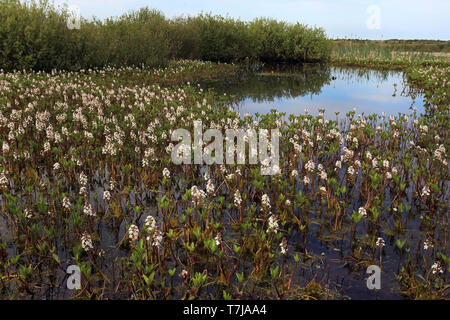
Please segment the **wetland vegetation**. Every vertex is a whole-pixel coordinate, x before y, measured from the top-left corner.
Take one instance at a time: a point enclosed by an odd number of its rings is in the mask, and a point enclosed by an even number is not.
[[[0,1],[0,19],[9,22],[0,28],[0,137],[2,141],[0,157],[0,299],[286,299],[448,299],[450,256],[448,245],[449,215],[448,149],[449,143],[450,66],[446,56],[387,53],[381,48],[334,50],[321,29],[263,19],[247,22],[208,15],[190,18],[165,19],[160,13],[146,9],[106,21],[83,21],[80,31],[57,28],[66,16],[47,4],[23,6],[16,1]],[[173,130],[181,128],[193,132],[194,120],[202,120],[204,128],[280,130],[280,164],[273,176],[260,175],[261,164],[221,165],[175,165],[171,159]],[[276,103],[291,98],[323,94],[324,89],[346,73],[357,79],[379,77],[381,82],[392,77],[391,69],[401,73],[402,82],[394,84],[388,98],[401,92],[412,103],[420,97],[421,103],[402,112],[381,109],[373,113],[360,113],[357,107],[337,114],[327,111],[326,105],[301,112],[280,112]],[[272,101],[275,109],[264,113],[239,112],[239,104],[249,98],[259,102]],[[382,271],[382,289],[370,292],[366,287],[367,266],[378,265]],[[67,290],[67,269],[69,265],[79,265],[82,275],[80,290]],[[290,62],[289,66],[261,66],[259,62]],[[119,29],[135,37],[121,43]],[[237,43],[228,52],[222,46]],[[68,37],[56,43],[52,37]],[[31,23],[41,27],[20,28]]]

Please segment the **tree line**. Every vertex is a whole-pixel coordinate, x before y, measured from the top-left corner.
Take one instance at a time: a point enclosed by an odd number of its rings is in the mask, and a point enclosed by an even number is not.
[[[196,16],[168,18],[160,11],[148,8],[128,12],[120,16],[101,20],[95,17],[88,19],[81,17],[79,29],[68,29],[67,22],[71,15],[67,7],[58,7],[46,0],[36,1],[0,0],[0,68],[6,71],[28,69],[49,71],[53,69],[68,70],[109,66],[136,66],[144,64],[148,66],[164,66],[172,59],[194,59],[224,62],[260,61],[265,62],[307,62],[322,61],[329,58],[333,42],[327,38],[324,29],[307,26],[299,23],[293,24],[269,18],[258,18],[248,22],[228,17],[203,13]]]

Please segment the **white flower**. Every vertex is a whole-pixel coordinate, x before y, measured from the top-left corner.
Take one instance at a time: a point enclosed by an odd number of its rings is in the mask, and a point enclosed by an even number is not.
[[[162,241],[162,234],[158,227],[155,228],[155,233],[153,237],[153,239],[152,246],[160,248]]]
[[[321,171],[319,174],[320,178],[325,181],[327,180],[327,173],[325,171]]]
[[[419,128],[421,132],[425,134],[426,133],[428,132],[428,127],[425,125],[420,125]]]
[[[429,196],[431,192],[429,188],[426,186],[425,185],[422,189],[421,194],[422,198],[424,196]]]
[[[444,145],[442,143],[434,152],[433,156],[438,160],[441,161],[446,167],[448,164],[445,154],[446,154],[446,149]]]
[[[128,234],[130,241],[136,241],[138,238],[139,234],[139,230],[137,226],[133,224],[129,227],[128,232]]]
[[[25,215],[26,220],[27,219],[31,219],[33,216],[32,211],[27,208],[26,207],[24,211]]]
[[[79,194],[82,195],[87,195],[87,190],[85,186],[82,186],[80,189]]]
[[[424,243],[424,250],[428,250],[428,248],[432,248],[434,247],[433,240],[431,237],[428,237],[426,241]]]
[[[372,166],[375,170],[378,166],[378,160],[377,159],[373,159],[372,162]]]
[[[264,194],[261,199],[261,202],[264,208],[268,210],[271,208],[270,199],[268,195],[266,194]]]
[[[351,162],[354,156],[354,151],[351,150],[346,147],[344,147],[343,150],[343,156],[341,160],[344,160],[344,162]]]
[[[231,173],[227,175],[226,176],[227,181],[228,180],[232,180],[234,176],[234,175],[235,174]]]
[[[241,206],[242,200],[239,190],[235,190],[234,197],[234,204],[236,207],[240,207]]]
[[[381,248],[385,246],[385,242],[383,238],[379,237],[378,238],[376,244],[377,246]]]
[[[206,190],[208,194],[212,194],[211,195],[215,193],[215,187],[210,178],[207,182]]]
[[[1,172],[0,175],[0,186],[5,188],[8,186],[8,182],[9,183],[7,178],[4,172]]]
[[[166,168],[164,168],[163,171],[163,177],[167,179],[171,178],[170,177],[170,171]]]
[[[60,165],[57,161],[53,166],[53,170],[55,170],[55,171],[60,169]]]
[[[288,198],[285,202],[285,205],[289,207],[290,205],[291,207],[291,202]]]
[[[385,176],[387,180],[393,179],[392,178],[392,174],[390,172],[386,172]]]
[[[111,195],[109,191],[107,190],[106,189],[103,193],[103,197],[104,201],[110,201],[111,199]]]
[[[272,233],[277,233],[279,229],[279,226],[277,217],[273,215],[271,215],[268,220],[268,227],[266,232],[269,233],[274,232]]]
[[[86,203],[83,210],[84,214],[86,214],[88,216],[94,216],[96,215],[93,211],[91,206],[90,203]]]
[[[294,145],[294,149],[297,153],[301,153],[303,148],[303,146],[299,144],[294,142],[293,145]]]
[[[315,168],[315,163],[311,160],[310,160],[306,163],[305,168],[306,170],[310,172],[313,172]]]
[[[270,158],[264,158],[266,159],[262,160],[261,165],[262,169],[263,169],[267,170],[271,164]]]
[[[298,171],[294,169],[293,171],[292,169],[291,176],[291,177],[296,178],[298,175]]]
[[[309,177],[305,176],[303,180],[303,182],[306,186],[307,185],[311,182],[310,181]]]
[[[327,191],[325,187],[323,186],[322,185],[319,189],[321,192],[326,193]]]
[[[150,215],[146,217],[145,222],[145,226],[148,232],[153,233],[156,227],[156,222],[153,216]]]
[[[71,203],[70,205],[70,201],[68,197],[64,197],[63,200],[63,207],[66,209],[70,209]]]
[[[5,141],[3,141],[2,149],[3,153],[8,153],[10,149],[9,144]]]
[[[206,193],[202,190],[198,189],[198,187],[194,185],[195,186],[191,187],[191,193],[192,201],[194,205],[198,205],[201,204],[206,197]]]
[[[81,240],[82,248],[87,252],[93,249],[92,239],[90,235],[88,233],[84,233],[81,238]]]
[[[166,148],[166,152],[169,154],[171,154],[174,147],[174,146],[171,142]]]
[[[86,175],[82,172],[81,172],[79,176],[79,181],[81,186],[86,186],[88,181],[88,179]]]
[[[180,272],[180,277],[184,279],[185,278],[188,276],[188,271],[183,269],[181,273]]]
[[[284,238],[282,242],[280,244],[280,250],[282,255],[286,255],[288,250],[288,248],[286,238]]]
[[[272,170],[272,174],[276,176],[276,175],[280,175],[281,174],[281,170],[279,166],[280,165],[274,164],[271,169]]]
[[[387,169],[388,167],[389,169],[389,161],[388,160],[384,160],[383,163],[383,167]]]
[[[109,183],[109,190],[112,191],[114,190],[116,182],[115,184],[115,180],[111,179]]]
[[[222,242],[222,238],[221,233],[218,233],[215,238],[215,240],[216,246],[220,246]]]
[[[431,270],[432,268],[432,273],[434,274],[439,273],[443,273],[443,268],[442,270],[441,263],[438,261],[437,261],[432,265]]]
[[[49,142],[47,140],[44,144],[44,152],[46,152],[50,151],[51,146]]]
[[[367,215],[366,209],[364,207],[360,207],[358,211],[360,215],[365,216]]]
[[[350,166],[347,171],[348,171],[348,174],[352,176],[355,174],[355,170],[353,166]]]

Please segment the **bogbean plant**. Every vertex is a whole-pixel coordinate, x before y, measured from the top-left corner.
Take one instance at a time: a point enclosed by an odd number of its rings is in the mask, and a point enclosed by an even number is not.
[[[383,282],[411,297],[445,298],[448,294],[448,116],[448,106],[428,107],[426,116],[415,113],[395,116],[346,114],[343,119],[325,120],[323,111],[316,117],[309,114],[286,116],[275,111],[268,114],[242,117],[232,109],[232,97],[215,94],[184,82],[191,77],[211,76],[217,66],[228,71],[227,66],[184,61],[165,69],[154,70],[130,68],[44,73],[17,72],[0,74],[0,136],[3,144],[0,162],[0,273],[0,296],[6,298],[30,298],[34,297],[88,299],[119,298],[144,299],[324,299],[341,297],[340,287],[328,274],[333,271],[332,250],[319,254],[311,238],[340,253],[334,258],[351,272],[364,276],[367,265],[397,263],[398,285]],[[280,166],[273,176],[261,176],[260,165],[174,165],[170,155],[177,141],[171,141],[172,130],[184,128],[193,133],[193,120],[202,120],[204,128],[280,129]],[[441,97],[435,101],[448,102],[448,68],[418,71],[415,75]],[[68,265],[79,265],[82,275],[80,290],[66,290]],[[177,80],[186,84],[175,85]]]

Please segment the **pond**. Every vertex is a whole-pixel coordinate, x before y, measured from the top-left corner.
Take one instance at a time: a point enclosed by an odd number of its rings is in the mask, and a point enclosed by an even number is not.
[[[356,110],[357,114],[370,115],[370,114],[387,115],[411,114],[414,108],[420,113],[424,113],[424,97],[421,93],[409,88],[403,72],[327,66],[328,65],[305,65],[295,67],[271,66],[257,72],[226,80],[209,80],[201,83],[202,89],[213,89],[217,94],[235,96],[237,109],[242,116],[249,114],[253,115],[269,113],[273,109],[283,113],[297,115],[308,113],[317,116],[321,109],[325,110],[324,118],[329,120],[344,119],[347,112]],[[317,218],[316,225],[302,241],[292,234],[289,242],[304,241],[312,256],[321,261],[314,268],[322,268],[321,275],[329,282],[333,282],[337,287],[341,287],[343,296],[355,299],[402,299],[395,274],[399,272],[399,263],[402,259],[394,242],[386,243],[383,265],[382,288],[376,292],[368,290],[366,283],[367,274],[359,268],[354,268],[347,255],[352,246],[349,229],[336,238],[321,227],[321,219]],[[419,240],[421,233],[416,211],[411,217],[406,217],[409,237]],[[302,276],[308,279],[308,273],[314,272],[306,263]],[[323,211],[318,207],[311,211]],[[313,219],[318,216],[312,212]]]
[[[280,112],[297,115],[304,113],[306,108],[311,115],[318,115],[320,109],[326,109],[325,118],[332,120],[336,119],[336,111],[342,116],[355,108],[358,114],[380,114],[384,112],[388,115],[408,114],[414,106],[420,114],[424,109],[423,95],[413,93],[408,87],[402,72],[392,71],[382,71],[366,69],[335,67],[323,65],[305,65],[294,67],[267,67],[257,73],[225,80],[203,82],[202,87],[207,88],[213,88],[216,92],[235,96],[239,102],[238,107],[242,115],[248,113],[252,115],[268,113],[272,108]]]
[[[280,298],[277,286],[285,291],[283,298],[380,299],[403,299],[402,291],[417,279],[408,278],[410,273],[425,277],[427,286],[449,283],[449,274],[434,268],[442,255],[450,256],[448,245],[448,169],[441,155],[440,138],[432,129],[422,125],[415,114],[390,120],[370,117],[356,119],[346,113],[356,108],[358,114],[393,115],[424,111],[424,97],[409,88],[402,73],[318,65],[294,67],[269,67],[254,73],[242,73],[234,78],[200,83],[202,89],[212,88],[213,93],[191,86],[182,89],[153,87],[137,90],[146,75],[78,75],[69,83],[64,75],[55,75],[43,81],[21,81],[11,76],[13,95],[6,85],[3,95],[8,103],[14,103],[15,97],[27,97],[18,107],[24,114],[4,109],[9,120],[20,128],[30,123],[36,124],[36,130],[23,131],[19,141],[29,141],[26,147],[14,142],[3,144],[3,164],[0,173],[0,258],[8,266],[11,277],[0,279],[0,296],[39,298],[127,298],[186,299],[190,297],[223,299],[225,289],[236,298],[250,299]],[[343,118],[343,123],[307,117],[281,122],[280,127],[286,133],[280,140],[280,174],[266,177],[259,174],[259,166],[246,165],[179,166],[170,159],[170,129],[186,127],[187,119],[203,119],[205,124],[236,122],[246,114],[266,114],[272,109],[289,114],[303,114],[306,108],[316,116],[323,108],[327,119]],[[77,264],[84,275],[84,288],[79,294],[67,288],[66,267]],[[367,289],[367,268],[370,264],[382,266],[381,290],[375,291]],[[54,88],[56,83],[69,92],[81,82],[75,94],[64,96]],[[276,122],[268,122],[269,115],[259,120],[259,128],[272,128]],[[216,94],[233,96],[238,113],[227,110],[233,105],[227,97],[222,100]],[[29,107],[28,101],[36,101],[40,112]],[[65,139],[56,143],[55,127]],[[55,136],[54,148],[47,147],[51,136]],[[124,102],[131,106],[129,113],[123,111]],[[19,274],[28,282],[19,282],[14,274]],[[40,97],[33,95],[37,89],[42,93]],[[208,285],[197,285],[208,279]]]

